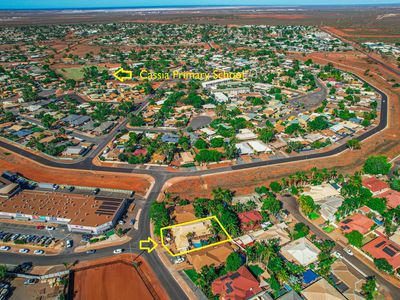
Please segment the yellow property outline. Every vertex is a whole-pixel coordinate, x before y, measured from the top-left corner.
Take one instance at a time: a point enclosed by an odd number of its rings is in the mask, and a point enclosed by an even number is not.
[[[202,218],[192,221],[190,221],[165,227],[160,228],[160,232],[161,242],[162,245],[167,251],[171,256],[178,256],[190,253],[218,245],[228,242],[232,241],[233,240],[216,216],[212,216],[208,217]],[[211,220],[214,219],[219,225],[222,229],[227,238],[226,240],[221,241],[207,245],[202,246],[194,249],[189,250],[174,254],[171,251],[164,243],[163,232],[164,230],[171,229],[176,227],[199,222],[207,220]]]

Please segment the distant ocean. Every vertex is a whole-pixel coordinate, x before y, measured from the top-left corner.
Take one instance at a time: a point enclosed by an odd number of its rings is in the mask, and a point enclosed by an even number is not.
[[[356,7],[377,6],[396,6],[400,5],[400,1],[397,3],[387,3],[365,4],[339,4],[335,5],[331,4],[297,5],[174,5],[140,6],[96,7],[73,7],[75,8],[68,7],[46,8],[32,8],[28,7],[14,8],[3,8],[0,2],[0,10],[26,10],[33,11],[31,10],[40,11],[66,11],[75,13],[93,11],[144,11],[175,10],[196,10],[219,9],[257,9],[257,8],[265,10],[277,10],[288,9],[286,10],[296,9],[318,7],[335,7],[352,6]]]

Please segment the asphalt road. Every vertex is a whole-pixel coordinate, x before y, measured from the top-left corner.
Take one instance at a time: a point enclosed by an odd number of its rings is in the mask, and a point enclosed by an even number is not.
[[[185,176],[186,177],[217,173],[233,170],[239,170],[251,168],[312,159],[328,157],[339,153],[347,149],[346,145],[341,145],[334,149],[323,153],[306,154],[293,157],[282,158],[266,161],[255,162],[216,169],[197,171],[171,172],[164,170],[160,171],[139,169],[106,167],[93,165],[92,160],[107,143],[109,141],[105,141],[100,145],[83,160],[75,163],[64,164],[60,162],[49,160],[43,157],[2,141],[0,141],[0,146],[43,164],[53,167],[69,169],[92,170],[114,172],[147,174],[154,177],[155,183],[144,207],[139,222],[139,231],[132,233],[133,240],[129,243],[118,247],[108,248],[100,250],[93,254],[80,253],[68,254],[62,254],[55,256],[24,256],[20,254],[6,253],[0,253],[0,263],[15,264],[27,261],[31,261],[36,265],[49,265],[60,264],[64,262],[71,262],[94,259],[112,255],[112,251],[116,248],[123,248],[134,253],[144,255],[150,266],[154,271],[172,299],[187,299],[185,294],[158,257],[154,251],[149,254],[144,254],[138,251],[138,240],[145,239],[150,236],[150,224],[149,207],[153,201],[155,201],[162,187],[167,180],[173,177]],[[387,96],[381,91],[373,87],[382,96],[380,123],[374,128],[360,135],[357,139],[361,141],[384,129],[387,125],[388,109]],[[368,267],[354,258],[354,264],[361,269]],[[400,293],[399,288],[392,286],[390,290],[398,295],[397,299],[400,299]],[[389,284],[377,274],[381,282]]]

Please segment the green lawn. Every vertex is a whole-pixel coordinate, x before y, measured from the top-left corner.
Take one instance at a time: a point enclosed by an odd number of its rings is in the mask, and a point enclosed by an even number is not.
[[[249,265],[248,267],[253,275],[255,275],[257,278],[263,273],[265,272],[257,265]]]
[[[335,227],[331,225],[327,225],[329,226],[323,227],[323,230],[328,233],[330,233],[335,230]]]
[[[314,212],[313,212],[308,215],[309,219],[314,220],[318,219],[320,217],[319,214],[318,214]]]
[[[190,279],[193,283],[195,283],[198,277],[198,276],[197,272],[193,269],[186,269],[188,270],[184,270],[184,271],[186,274]]]
[[[82,80],[84,75],[83,70],[84,67],[73,67],[69,68],[66,68],[58,69],[57,72],[62,75],[65,79],[72,79],[76,81]],[[98,71],[101,72],[106,68],[103,67],[97,67]]]

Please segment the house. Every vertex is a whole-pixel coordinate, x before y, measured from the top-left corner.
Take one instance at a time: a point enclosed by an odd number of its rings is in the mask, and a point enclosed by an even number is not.
[[[239,300],[241,299],[245,300],[261,292],[262,290],[258,281],[251,273],[246,266],[241,266],[237,271],[231,272],[223,276],[216,279],[212,284],[212,291],[214,295],[218,295],[220,300],[227,299],[235,299]]]
[[[195,215],[195,213],[194,206],[191,204],[187,204],[189,205],[183,205],[177,206],[175,207],[173,213],[171,214],[172,220],[173,218],[176,222],[176,224],[183,223],[195,220],[197,219]]]
[[[303,266],[306,266],[316,261],[317,261],[319,253],[321,252],[314,244],[304,237],[295,240],[281,248],[281,254],[289,261],[295,262]]]
[[[349,233],[355,230],[359,231],[360,233],[364,235],[370,232],[372,226],[375,224],[373,220],[359,213],[354,214],[354,215],[347,218],[339,223],[338,225],[343,232],[344,233]]]
[[[252,238],[257,241],[264,241],[272,239],[279,239],[279,245],[284,245],[291,241],[289,232],[286,223],[282,222],[283,223],[276,224],[270,227],[266,230],[259,230],[252,233],[251,234]]]
[[[356,276],[351,272],[349,270],[346,264],[341,260],[336,260],[332,265],[332,271],[330,277],[338,291],[342,293],[347,299],[352,300],[359,300],[366,299],[360,294],[361,288],[365,280],[361,279]]]
[[[211,229],[212,225],[210,220],[205,220],[201,221],[177,226],[171,229],[172,234],[174,238],[176,248],[180,253],[189,249],[190,243],[188,235],[194,235],[191,239],[193,243],[194,240],[198,241],[209,238],[212,234]]]
[[[396,270],[400,267],[400,245],[388,240],[385,236],[380,236],[363,246],[362,249],[375,259],[383,258],[387,260],[390,265]]]
[[[259,228],[263,218],[260,212],[255,210],[253,211],[243,212],[238,214],[238,218],[239,218],[241,224],[241,228],[245,231],[253,230]]]
[[[275,299],[277,300],[303,300],[300,295],[293,290],[290,291],[283,295],[278,298]]]
[[[331,285],[329,283],[326,279],[322,278],[321,279],[315,282],[306,288],[301,292],[302,296],[307,300],[319,300],[323,299],[336,300],[346,300],[346,298],[337,290]]]
[[[229,243],[225,243],[216,246],[198,250],[187,254],[187,260],[193,267],[197,272],[200,272],[203,266],[214,265],[215,267],[219,267],[225,263],[227,258],[234,250]]]
[[[400,192],[390,189],[376,196],[378,198],[386,198],[387,202],[387,206],[390,208],[395,208],[400,205]]]
[[[366,188],[367,188],[375,195],[379,194],[389,189],[389,185],[383,181],[374,177],[370,177],[362,180],[362,185]]]

